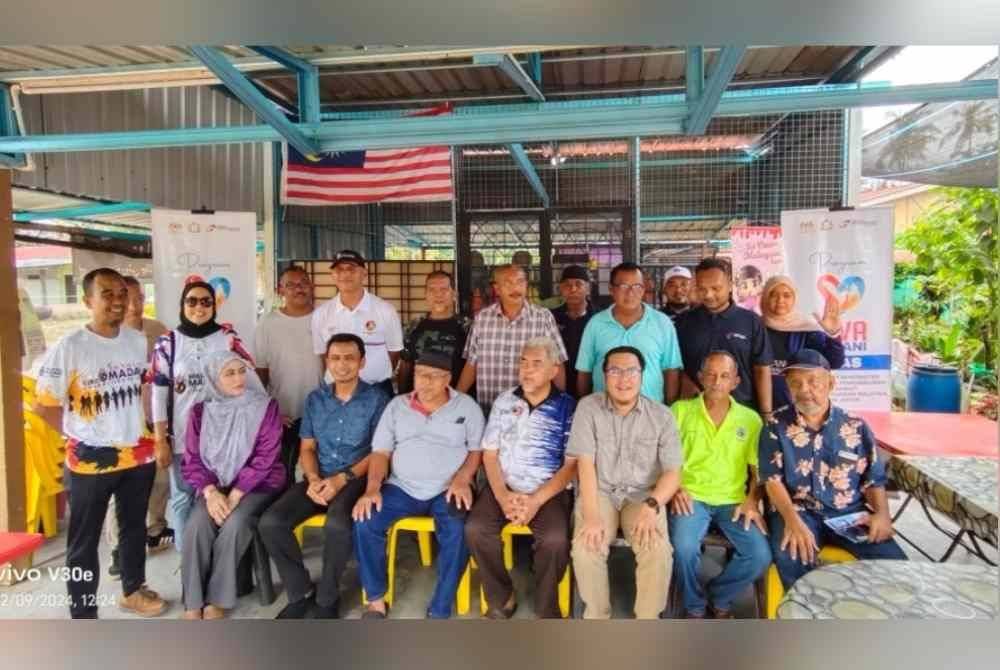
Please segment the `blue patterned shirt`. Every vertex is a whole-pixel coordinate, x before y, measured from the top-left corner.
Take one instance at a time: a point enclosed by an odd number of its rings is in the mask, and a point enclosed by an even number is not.
[[[305,403],[299,437],[316,440],[320,475],[326,477],[333,475],[361,460],[371,451],[371,443],[376,427],[389,399],[381,388],[359,380],[357,388],[349,400],[345,403],[335,396],[331,385],[323,383],[308,395]]]
[[[532,493],[547,482],[562,466],[576,402],[572,397],[553,386],[550,394],[542,403],[532,409],[524,398],[520,387],[501,393],[494,402],[482,443],[483,450],[498,451],[500,467],[508,488],[519,493]]]
[[[759,472],[761,482],[773,481],[784,484],[797,510],[814,512],[824,516],[838,516],[860,511],[865,503],[863,493],[870,486],[884,487],[886,482],[885,465],[879,457],[873,434],[864,420],[831,405],[829,415],[819,431],[811,430],[792,406],[778,411],[761,431],[759,443]]]

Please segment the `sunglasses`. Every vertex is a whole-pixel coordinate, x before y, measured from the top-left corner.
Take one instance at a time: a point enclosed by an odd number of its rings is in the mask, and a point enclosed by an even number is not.
[[[215,299],[212,297],[205,297],[199,298],[191,296],[184,299],[184,304],[188,307],[194,308],[199,305],[206,308],[215,306]]]

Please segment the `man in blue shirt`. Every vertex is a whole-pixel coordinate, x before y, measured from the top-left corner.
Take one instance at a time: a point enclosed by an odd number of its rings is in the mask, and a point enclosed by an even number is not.
[[[570,518],[572,499],[568,486],[576,474],[576,459],[564,457],[575,404],[574,398],[552,385],[560,366],[559,346],[549,337],[529,339],[522,349],[519,366],[520,385],[501,394],[494,403],[482,442],[483,462],[489,484],[483,490],[472,508],[465,527],[466,540],[479,568],[488,608],[486,616],[493,619],[509,619],[516,608],[513,584],[505,567],[502,552],[501,531],[508,523],[527,526],[532,530],[535,583],[535,614],[537,618],[559,618],[558,585],[570,560]]]
[[[642,373],[641,395],[658,402],[672,403],[678,396],[682,358],[674,326],[668,316],[643,302],[644,283],[642,270],[637,264],[626,262],[618,265],[612,270],[610,280],[613,305],[593,316],[585,328],[576,363],[578,376],[577,389],[579,398],[592,392],[603,392],[606,386],[602,365],[608,352],[617,347],[630,346],[640,350],[646,363]]]
[[[372,436],[389,398],[380,387],[361,381],[358,375],[365,362],[365,345],[359,336],[348,333],[337,333],[328,340],[325,360],[333,385],[323,383],[307,396],[300,429],[301,449],[299,461],[304,479],[292,487],[266,511],[259,524],[261,536],[280,574],[288,596],[288,604],[277,618],[338,618],[339,581],[352,551],[352,531],[351,510],[366,488]],[[319,584],[314,588],[293,532],[298,525],[316,514],[326,514],[322,575]]]
[[[819,551],[826,542],[842,548],[860,559],[906,559],[905,554],[892,538],[893,530],[885,490],[886,479],[885,464],[879,455],[873,434],[864,421],[831,404],[830,395],[835,383],[828,361],[816,350],[803,349],[791,356],[784,374],[795,405],[777,412],[762,429],[759,444],[759,470],[771,507],[768,518],[773,559],[786,589],[814,566]],[[867,505],[871,510],[866,541],[856,543],[834,532],[825,523],[828,519],[865,511]]]

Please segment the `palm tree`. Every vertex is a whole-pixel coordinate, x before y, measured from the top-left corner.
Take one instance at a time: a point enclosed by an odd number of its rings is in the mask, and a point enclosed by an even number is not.
[[[920,160],[924,158],[928,149],[928,145],[941,133],[937,126],[922,124],[909,129],[890,142],[880,154],[876,166],[881,169],[886,167],[897,170],[903,170],[910,166],[911,162]]]
[[[940,147],[952,136],[956,137],[951,157],[964,156],[970,156],[974,153],[973,143],[976,136],[982,134],[988,137],[993,137],[996,113],[995,102],[983,100],[964,103],[959,109],[953,110],[952,115],[958,119],[951,129],[949,135],[941,139]]]

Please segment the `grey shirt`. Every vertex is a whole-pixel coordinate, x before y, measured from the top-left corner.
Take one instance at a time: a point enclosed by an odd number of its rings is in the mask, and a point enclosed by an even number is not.
[[[397,396],[386,407],[376,429],[372,442],[373,451],[391,454],[391,472],[388,482],[400,488],[413,498],[426,501],[444,492],[452,478],[462,465],[470,452],[479,450],[485,422],[483,414],[477,403],[469,396],[449,388],[450,400],[428,416],[414,404],[414,393]]]
[[[591,394],[579,401],[575,414],[566,452],[566,456],[587,457],[595,462],[599,493],[607,497],[619,511],[626,501],[638,502],[646,498],[663,472],[670,470],[679,470],[684,462],[676,422],[668,407],[641,395],[634,408],[625,416],[618,415],[605,392]]]

